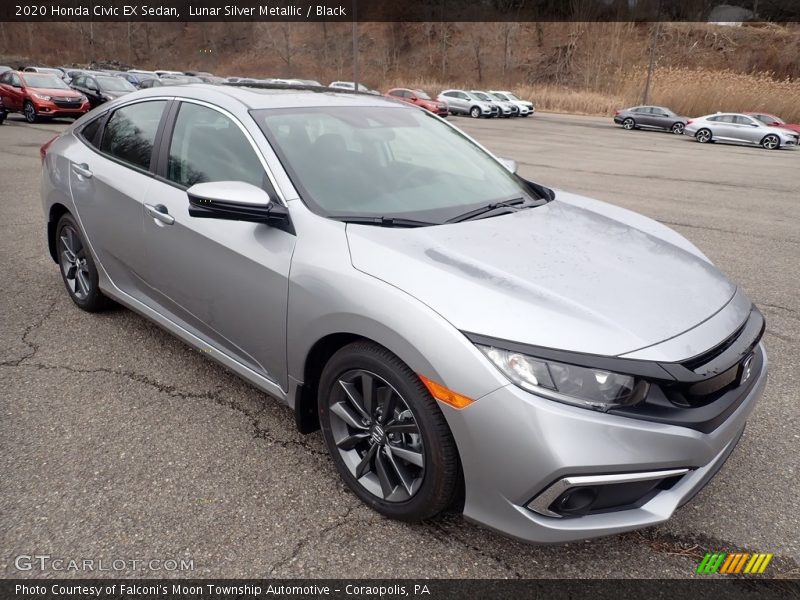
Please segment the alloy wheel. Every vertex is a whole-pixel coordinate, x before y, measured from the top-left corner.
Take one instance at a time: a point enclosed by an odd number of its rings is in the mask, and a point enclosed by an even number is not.
[[[470,112],[470,116],[473,118],[477,118],[480,117],[481,112],[479,108],[477,107],[473,107]]]
[[[698,142],[703,143],[709,142],[712,136],[711,132],[707,129],[702,129],[697,132],[695,137]]]
[[[346,467],[361,486],[375,496],[389,502],[403,502],[408,500],[419,490],[425,475],[424,447],[419,427],[408,404],[398,391],[384,379],[374,373],[359,368],[343,373],[336,382],[330,407],[330,423],[333,440]]]
[[[87,263],[86,250],[76,230],[70,225],[66,225],[61,230],[59,241],[59,251],[60,265],[66,281],[72,294],[79,300],[85,300],[89,295],[92,289],[91,278]]]
[[[635,123],[633,119],[629,117],[623,120],[622,127],[627,130],[631,130],[634,129]]]
[[[684,129],[684,124],[682,123],[675,123],[672,127],[671,129],[672,133],[678,135],[683,133]]]
[[[779,146],[779,140],[776,135],[770,134],[765,137],[762,141],[762,146],[767,149],[773,150]]]
[[[24,114],[26,121],[30,123],[34,123],[37,117],[35,107],[29,100],[24,107]]]

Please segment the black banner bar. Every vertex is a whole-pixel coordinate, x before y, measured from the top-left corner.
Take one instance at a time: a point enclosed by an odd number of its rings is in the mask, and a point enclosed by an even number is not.
[[[209,579],[173,580],[126,579],[62,580],[28,579],[0,580],[0,597],[5,600],[85,600],[92,598],[103,600],[297,600],[305,599],[362,600],[377,598],[385,600],[460,600],[467,598],[481,600],[583,598],[595,600],[619,600],[630,598],[653,600],[682,598],[705,599],[789,600],[800,597],[800,580],[777,580],[733,576],[690,580],[414,580],[213,580]]]
[[[678,21],[707,22],[800,22],[800,0],[469,0],[124,0],[3,0],[0,10],[0,22],[62,22],[75,21],[110,22],[123,21],[156,22],[269,21],[307,22],[325,21],[334,22],[484,22],[595,21],[616,22]]]

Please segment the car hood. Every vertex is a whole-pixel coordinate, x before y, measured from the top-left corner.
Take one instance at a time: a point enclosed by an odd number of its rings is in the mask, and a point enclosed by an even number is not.
[[[82,94],[71,89],[55,88],[40,88],[28,87],[26,89],[39,94],[44,95],[64,97],[80,97]]]
[[[800,133],[800,124],[791,124],[787,123],[782,125],[778,126],[784,129],[787,129],[795,133]]]
[[[406,292],[432,308],[460,330],[528,344],[601,355],[619,355],[647,347],[687,331],[715,314],[731,300],[737,288],[683,237],[652,220],[610,205],[560,192],[557,199],[545,205],[495,217],[449,225],[406,229],[394,229],[348,224],[347,231],[353,266]]]

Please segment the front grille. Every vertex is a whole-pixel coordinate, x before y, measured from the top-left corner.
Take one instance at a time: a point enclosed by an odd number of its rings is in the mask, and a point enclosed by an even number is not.
[[[688,369],[694,371],[698,368],[710,362],[720,355],[736,341],[742,333],[746,325],[746,321],[732,334],[721,343],[707,351],[697,356],[682,362],[681,364]]]
[[[76,101],[70,101],[53,99],[53,103],[60,108],[65,108],[76,109],[80,108],[80,102]]]

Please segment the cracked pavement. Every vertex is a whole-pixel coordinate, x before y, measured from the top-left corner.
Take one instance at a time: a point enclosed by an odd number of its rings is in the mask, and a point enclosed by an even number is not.
[[[362,505],[339,481],[319,434],[304,436],[296,432],[292,412],[137,315],[120,308],[96,316],[73,307],[46,249],[40,203],[38,146],[64,128],[63,122],[29,125],[13,114],[0,129],[0,172],[2,271],[0,326],[0,567],[4,576],[82,576],[76,572],[16,571],[14,557],[23,553],[82,559],[193,559],[194,572],[125,571],[111,574],[130,576],[258,577],[688,577],[706,550],[775,552],[767,576],[800,577],[798,460],[800,444],[800,303],[797,286],[800,279],[800,152],[699,144],[668,134],[622,131],[606,119],[545,114],[524,121],[452,120],[498,154],[518,159],[522,173],[549,185],[592,196],[647,214],[679,230],[743,287],[768,318],[766,342],[771,364],[770,382],[737,449],[712,483],[664,525],[615,537],[557,546],[528,546],[475,526],[453,512],[422,525],[391,522]]]

